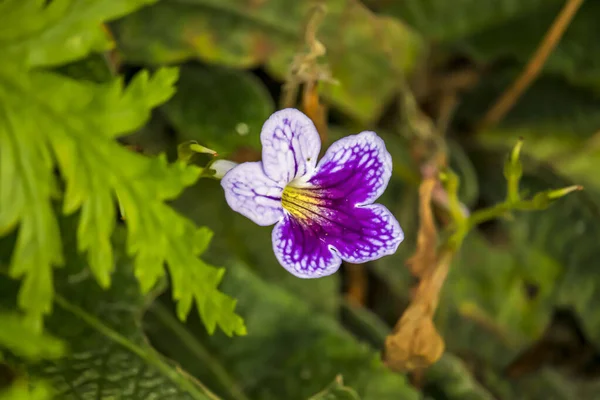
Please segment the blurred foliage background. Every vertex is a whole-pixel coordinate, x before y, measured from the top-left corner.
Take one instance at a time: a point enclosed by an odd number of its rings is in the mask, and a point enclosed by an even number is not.
[[[44,399],[52,393],[59,399],[225,399],[229,400],[362,399],[600,399],[600,320],[599,227],[600,177],[600,2],[593,0],[324,0],[118,0],[0,1],[0,55],[8,59],[0,69],[0,185],[1,267],[7,272],[20,243],[8,212],[21,212],[23,222],[36,201],[61,198],[37,184],[24,191],[33,197],[10,197],[10,185],[50,168],[44,151],[26,153],[57,139],[37,137],[38,131],[59,137],[60,123],[51,129],[41,111],[56,106],[65,125],[80,131],[82,147],[67,156],[67,144],[53,147],[62,168],[84,169],[92,148],[109,161],[106,168],[123,172],[125,186],[142,176],[145,196],[131,202],[133,211],[158,198],[155,212],[164,216],[138,245],[163,246],[156,238],[173,221],[161,202],[166,201],[180,214],[190,255],[203,254],[200,265],[160,260],[169,262],[169,279],[143,277],[144,260],[132,259],[136,242],[123,231],[134,211],[121,215],[113,200],[90,226],[99,226],[109,240],[82,245],[82,228],[75,217],[58,217],[66,265],[54,270],[54,308],[45,314],[43,331],[13,312],[16,307],[29,312],[38,305],[18,297],[20,274],[1,275],[0,369],[0,398]],[[394,175],[381,201],[397,216],[407,237],[396,254],[361,266],[344,265],[338,274],[317,280],[298,280],[278,265],[271,248],[271,233],[228,209],[219,182],[177,164],[177,145],[190,139],[215,150],[221,157],[239,162],[260,159],[259,129],[270,114],[285,104],[286,90],[300,83],[314,89],[293,97],[294,105],[313,111],[316,89],[326,118],[320,126],[325,150],[335,139],[369,129],[383,137],[394,159]],[[446,346],[442,358],[431,366],[404,374],[391,371],[380,359],[386,338],[409,303],[414,280],[404,262],[415,252],[418,228],[419,183],[441,154],[460,179],[459,200],[472,212],[503,201],[507,189],[502,164],[519,137],[524,139],[522,191],[526,194],[580,183],[586,190],[571,194],[543,211],[521,212],[481,225],[469,233],[453,260],[434,320]],[[204,262],[225,268],[220,291],[237,300],[236,312],[245,322],[244,330],[228,297],[177,296],[176,286]],[[133,161],[92,138],[97,132],[76,121],[91,121],[92,109],[128,152],[154,160],[160,153],[190,176]],[[490,123],[486,116],[498,98],[523,75],[532,84],[511,99],[508,112]],[[199,290],[215,291],[223,270],[208,269],[197,277]],[[443,190],[432,200],[439,227],[449,224]],[[87,89],[79,93],[63,82],[52,87],[49,76],[66,78]],[[98,176],[89,193],[99,190],[101,162],[85,176]],[[196,155],[190,168],[205,166],[214,156]],[[325,11],[316,25],[309,24],[315,4]],[[189,221],[214,233],[203,232],[198,245]],[[546,60],[536,49],[554,39]],[[121,101],[108,87],[127,86]],[[29,248],[35,264],[46,247]],[[11,199],[25,203],[23,210],[7,209]],[[98,247],[97,263],[81,253]],[[322,47],[315,60],[297,57],[315,54],[315,39]],[[162,67],[179,67],[179,77],[169,76]],[[32,174],[13,175],[12,162]],[[83,102],[101,98],[87,108],[68,105]],[[141,225],[155,214],[139,212]],[[140,70],[153,70],[152,77],[140,78]],[[106,247],[115,249],[109,260],[103,257]],[[28,108],[35,101],[50,107]],[[52,269],[39,280],[51,281]],[[26,88],[16,94],[14,81]],[[117,227],[104,226],[102,215]],[[41,293],[36,285],[28,293]]]

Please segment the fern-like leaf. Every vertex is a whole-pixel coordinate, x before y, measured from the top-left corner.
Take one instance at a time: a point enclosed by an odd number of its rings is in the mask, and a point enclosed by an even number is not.
[[[0,236],[19,228],[9,270],[11,277],[23,279],[18,301],[21,308],[40,322],[41,316],[50,312],[53,298],[52,268],[63,264],[63,248],[53,203],[61,199],[64,214],[81,213],[77,230],[78,250],[87,254],[89,266],[101,286],[108,288],[114,263],[111,239],[116,219],[115,204],[118,199],[128,227],[128,253],[135,257],[136,273],[143,290],[148,291],[164,273],[163,265],[167,264],[172,278],[174,296],[179,302],[179,314],[182,319],[186,317],[194,300],[209,332],[218,325],[228,334],[243,334],[245,330],[242,319],[234,313],[235,301],[216,290],[224,271],[208,265],[198,259],[198,247],[205,247],[210,235],[164,204],[198,179],[201,169],[181,163],[168,164],[164,157],[150,158],[128,151],[114,140],[117,136],[129,133],[143,125],[153,108],[173,96],[178,71],[173,68],[158,69],[152,76],[146,71],[139,72],[125,88],[121,78],[105,84],[75,80],[50,71],[31,67],[56,65],[75,60],[92,52],[110,47],[110,41],[100,26],[100,22],[116,17],[150,1],[147,0],[56,0],[48,3],[38,0],[8,0],[0,4],[0,52],[7,57],[0,66]],[[63,180],[64,194],[59,185]]]

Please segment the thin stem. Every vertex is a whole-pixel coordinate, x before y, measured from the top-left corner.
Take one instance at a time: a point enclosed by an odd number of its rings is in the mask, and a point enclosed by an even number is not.
[[[546,61],[562,37],[577,11],[583,3],[583,0],[568,0],[556,18],[544,37],[541,43],[521,74],[509,88],[503,93],[492,107],[487,112],[478,125],[478,130],[485,130],[497,124],[510,110],[523,93],[538,76]]]

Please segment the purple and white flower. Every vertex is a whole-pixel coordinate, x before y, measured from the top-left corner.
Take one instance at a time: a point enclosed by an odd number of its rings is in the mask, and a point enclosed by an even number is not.
[[[293,275],[303,278],[316,278],[333,274],[340,267],[342,260],[352,263],[362,263],[395,253],[404,236],[399,223],[386,207],[373,203],[385,190],[392,173],[392,159],[383,141],[376,133],[367,131],[340,139],[332,144],[318,164],[317,160],[321,146],[320,138],[312,120],[296,109],[284,109],[273,114],[264,124],[261,132],[262,162],[248,162],[237,165],[224,175],[222,183],[229,206],[262,227],[275,224],[272,234],[274,252],[279,263]]]

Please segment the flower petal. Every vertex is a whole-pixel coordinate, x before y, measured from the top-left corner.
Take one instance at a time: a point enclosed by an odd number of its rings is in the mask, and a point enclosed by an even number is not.
[[[341,264],[341,259],[337,254],[333,253],[323,239],[324,238],[322,230],[320,226],[316,224],[307,224],[300,222],[288,214],[274,228],[272,234],[273,246],[276,257],[282,266],[295,276],[302,278],[317,278],[333,274],[338,270]]]
[[[312,174],[315,168],[321,145],[320,138],[316,129],[311,119],[296,109],[289,108],[275,112],[264,124],[261,133],[263,169],[268,177],[282,184],[288,183],[294,179]]]
[[[388,184],[392,171],[392,159],[382,139],[374,132],[366,131],[359,134],[346,137],[339,140],[332,144],[317,166],[315,175],[308,181],[315,187],[327,191],[327,195],[334,199],[342,199],[351,205],[362,204],[369,204],[376,200],[384,191]]]
[[[221,184],[225,192],[226,201],[233,210],[247,217],[257,224],[263,226],[273,225],[283,217],[283,210],[281,204],[281,198],[283,187],[265,175],[261,162],[248,162],[236,166],[224,175]]]
[[[399,245],[404,240],[404,234],[397,220],[385,206],[377,204],[338,210],[328,217],[328,222],[321,225],[325,235],[327,244],[333,247],[343,260],[352,263],[362,263],[380,258],[395,253]]]

